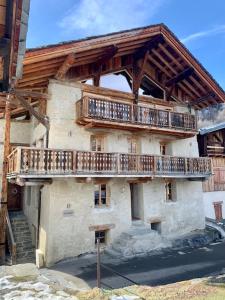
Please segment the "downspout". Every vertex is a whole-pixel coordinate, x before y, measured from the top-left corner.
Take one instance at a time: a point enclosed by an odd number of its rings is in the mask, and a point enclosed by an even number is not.
[[[39,243],[40,237],[39,239],[40,232],[40,228],[41,212],[41,204],[42,194],[42,190],[44,186],[43,184],[40,188],[39,192],[38,207],[38,217],[37,232],[37,238],[36,245],[36,249],[39,249]]]
[[[49,144],[49,131],[50,129],[49,124],[49,120],[48,116],[45,116],[46,121],[47,121],[45,125],[44,125],[46,129],[46,142],[45,147],[48,148]]]

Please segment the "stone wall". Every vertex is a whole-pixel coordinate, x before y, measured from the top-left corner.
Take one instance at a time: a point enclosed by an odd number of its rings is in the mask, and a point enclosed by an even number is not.
[[[112,243],[114,239],[131,226],[131,202],[130,187],[127,178],[113,178],[107,183],[110,187],[110,207],[100,208],[94,208],[94,183],[78,183],[76,179],[54,179],[52,185],[45,185],[42,191],[40,238],[39,248],[43,254],[46,265],[50,265],[59,260],[85,253],[95,251],[95,237],[93,226],[110,225],[111,228],[107,236],[107,244]],[[165,181],[161,179],[154,179],[138,186],[138,197],[140,201],[140,217],[146,223],[157,221],[161,222],[161,228],[162,234],[171,237],[175,237],[193,230],[204,228],[204,220],[201,183],[180,179],[174,180],[176,189],[176,202],[165,202]],[[101,132],[105,135],[104,151],[115,152],[128,152],[128,138],[133,135],[128,131],[101,129],[86,129],[82,126],[77,125],[75,121],[76,115],[75,103],[81,98],[80,84],[66,83],[62,84],[56,81],[51,81],[49,85],[49,92],[51,96],[47,103],[47,114],[50,120],[49,143],[49,148],[90,151],[90,135]],[[139,132],[135,135],[138,139],[140,154],[160,154],[160,142],[168,142],[168,154],[183,156],[198,156],[198,148],[196,138],[182,139],[160,135]],[[37,207],[32,199],[29,206],[24,209],[30,224],[37,225]],[[41,125],[34,124],[30,142],[34,144],[45,135],[45,128]],[[32,187],[31,198],[37,199],[38,191]],[[24,205],[27,206],[27,200]]]

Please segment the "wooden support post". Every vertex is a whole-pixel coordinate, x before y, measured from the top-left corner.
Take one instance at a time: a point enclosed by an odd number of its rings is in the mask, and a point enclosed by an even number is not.
[[[5,127],[4,148],[3,166],[2,179],[2,186],[0,202],[0,264],[4,264],[5,260],[5,253],[6,233],[6,228],[7,206],[7,195],[8,185],[7,178],[8,160],[7,158],[10,153],[10,105],[9,98],[5,106]]]

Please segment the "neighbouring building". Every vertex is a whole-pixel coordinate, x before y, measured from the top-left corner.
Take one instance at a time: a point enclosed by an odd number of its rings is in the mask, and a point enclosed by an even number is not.
[[[224,92],[208,73],[164,24],[152,26],[27,50],[25,55],[23,77],[18,81],[11,111],[11,121],[2,120],[1,130],[5,130],[2,125],[11,123],[10,137],[11,153],[8,158],[8,209],[22,211],[26,218],[32,238],[33,244],[37,250],[39,264],[50,265],[60,260],[89,252],[95,251],[98,237],[102,246],[108,248],[127,233],[134,236],[141,234],[146,237],[148,250],[159,247],[163,237],[171,239],[205,227],[205,219],[203,201],[202,182],[212,174],[211,159],[207,157],[199,157],[197,138],[197,124],[196,111],[216,103],[223,103],[225,99]],[[146,249],[141,241],[137,242],[133,241],[137,246],[139,252]],[[10,213],[11,223],[16,222],[15,217],[16,213]],[[155,233],[149,238],[148,232]],[[0,116],[4,117],[4,108]],[[129,239],[125,246],[129,247]],[[21,245],[17,248],[21,251]]]
[[[206,217],[220,222],[224,218],[225,214],[225,209],[224,205],[225,201],[225,123],[220,123],[205,128],[201,128],[198,135],[199,151],[200,156],[206,157],[210,157],[212,161],[212,167],[213,175],[207,180],[203,182],[203,199]]]

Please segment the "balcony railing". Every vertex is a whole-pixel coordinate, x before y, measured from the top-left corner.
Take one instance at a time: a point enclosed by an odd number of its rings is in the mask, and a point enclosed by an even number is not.
[[[69,150],[43,149],[23,147],[18,147],[8,156],[8,177],[19,175],[27,176],[34,175],[33,177],[42,175],[52,177],[69,175],[78,177],[82,175],[93,176],[131,176],[176,177],[206,177],[212,174],[211,158],[192,158],[168,156],[152,155],[143,154],[142,155],[122,153],[96,152],[77,151]]]
[[[183,131],[188,132],[197,132],[197,125],[196,116],[189,114],[156,109],[145,106],[131,104],[102,99],[98,99],[93,97],[84,96],[82,99],[77,102],[77,120],[80,121],[84,120],[88,123],[88,119],[92,120],[117,123],[130,124],[130,125],[143,126],[149,128],[150,130],[154,128],[160,128]]]

